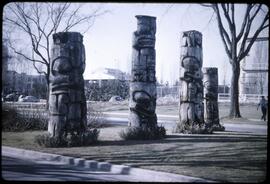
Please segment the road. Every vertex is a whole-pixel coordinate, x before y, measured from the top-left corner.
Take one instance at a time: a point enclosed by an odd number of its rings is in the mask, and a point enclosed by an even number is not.
[[[261,125],[257,124],[233,123],[228,120],[221,123],[225,126],[225,131],[232,132],[237,132],[254,134],[261,135],[267,135],[267,121],[264,125],[260,124]],[[128,123],[128,113],[110,112],[105,112],[106,117],[105,119],[106,123],[109,123],[121,125],[127,125]],[[178,119],[178,116],[170,115],[165,115],[159,114],[157,115],[158,119],[158,124],[163,126],[167,129],[168,129],[172,130],[175,126]]]
[[[129,175],[121,174],[114,174],[109,172],[105,172],[91,171],[89,169],[85,169],[81,168],[68,166],[53,162],[48,162],[41,161],[37,162],[4,156],[2,154],[2,177],[4,180],[11,181],[17,180],[18,181],[136,181],[139,180]]]
[[[238,123],[240,124],[230,122],[229,120],[225,121],[221,123],[225,126],[226,131],[249,133],[263,135],[267,135],[267,122],[264,124],[252,124]],[[112,112],[104,112],[102,113],[106,116],[104,118],[106,122],[107,123],[121,125],[127,125],[128,123],[128,113],[126,112],[116,112],[110,111]],[[179,117],[175,115],[157,114],[158,122],[158,124],[163,126],[167,129],[173,130],[175,126],[177,121],[178,121]],[[27,111],[28,114],[34,113],[34,111],[28,110]],[[40,115],[47,116],[47,112],[44,112]],[[255,121],[259,121],[261,120],[253,119],[251,120]]]

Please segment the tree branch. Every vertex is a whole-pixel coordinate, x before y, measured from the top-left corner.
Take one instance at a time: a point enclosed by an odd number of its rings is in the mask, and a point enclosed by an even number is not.
[[[75,20],[75,18],[76,14],[72,14],[70,18],[71,19],[70,23],[66,25],[66,26],[63,30],[64,32],[68,31],[74,27],[75,26],[79,24],[81,24],[85,22],[89,23],[90,20],[94,21],[96,17],[100,16],[108,12],[106,11],[99,13],[98,14],[99,10],[100,9],[96,9],[95,11],[90,14],[92,15],[79,17]],[[87,31],[92,25],[91,25],[85,30]]]
[[[265,24],[269,18],[269,11],[266,16],[264,18],[261,24],[252,37],[251,40],[248,45],[246,49],[244,51],[244,46],[242,50],[239,51],[241,51],[238,56],[238,62],[240,62],[249,52],[253,44],[257,38],[259,34],[260,34],[262,30],[269,26],[269,24],[266,24],[265,26]],[[242,40],[245,42],[246,42],[246,40]]]
[[[247,4],[247,6],[243,21],[240,31],[237,37],[236,38],[237,43],[241,38],[244,32],[245,28],[246,27],[249,13],[252,7],[250,4]]]
[[[221,18],[220,16],[219,9],[217,4],[216,4],[212,7],[214,7],[214,11],[216,11],[218,24],[219,28],[219,31],[223,42],[225,47],[225,50],[228,56],[231,57],[231,52],[228,47],[229,44],[230,46],[231,44],[231,43],[229,39],[228,35],[222,24]],[[226,38],[228,42],[228,44],[227,46],[226,40],[225,42],[225,38]]]
[[[24,57],[26,59],[33,62],[38,62],[43,64],[47,64],[43,62],[43,61],[35,59],[32,59],[21,52],[17,51],[10,43],[9,46],[14,52],[15,53],[19,55]]]
[[[251,18],[252,22],[253,20],[256,16],[261,8],[262,4],[259,4],[258,7],[255,12]]]
[[[39,74],[45,74],[43,75],[48,76],[49,74],[44,71],[40,71],[36,65],[36,62],[34,58],[34,54],[32,51],[32,57],[34,61],[32,62],[34,67]],[[50,67],[46,64],[44,64],[48,67]]]
[[[234,12],[234,4],[231,4],[231,15],[232,19],[231,17],[232,21],[232,26],[235,30],[235,19],[234,15],[235,17]]]
[[[86,27],[86,31],[92,26],[96,17],[107,13],[107,11],[101,12],[100,8],[96,8],[92,13],[85,14],[81,14],[83,4],[80,4],[79,7],[73,7],[71,3],[12,3],[8,4],[4,11],[4,23],[14,30],[14,34],[23,32],[29,40],[31,44],[24,45],[32,50],[34,55],[30,57],[24,53],[17,50],[19,48],[16,44],[12,49],[15,53],[21,56],[25,59],[32,62],[37,72],[41,72],[36,65],[39,63],[45,65],[47,68],[47,73],[49,73],[49,65],[51,61],[50,50],[50,39],[52,34],[57,32],[63,28],[67,31],[76,26],[84,24],[88,27]],[[17,31],[13,28],[18,28]],[[33,58],[36,57],[37,59]]]
[[[223,10],[225,17],[228,22],[229,27],[231,30],[232,26],[232,23],[228,12],[229,8],[229,6],[228,8],[229,4],[225,4],[227,5],[227,9],[225,6],[226,5],[222,3],[221,6]]]
[[[200,3],[200,5],[208,8],[213,8],[213,4]]]

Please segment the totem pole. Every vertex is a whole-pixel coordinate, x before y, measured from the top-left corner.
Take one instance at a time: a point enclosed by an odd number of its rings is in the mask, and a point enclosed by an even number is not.
[[[149,128],[157,126],[157,117],[155,112],[156,106],[156,89],[155,66],[155,44],[156,22],[156,17],[146,16],[141,16],[136,16],[137,20],[137,30],[133,33],[132,56],[132,68],[130,85],[129,116],[129,126],[134,127],[145,127]]]
[[[207,68],[203,68],[203,74],[204,94],[204,116],[205,122],[207,127],[211,127],[214,131],[222,131],[226,129],[220,124],[219,119],[218,99],[218,68],[210,67],[212,68],[208,67]]]
[[[202,35],[200,32],[192,30],[193,31],[187,31],[182,33],[182,37],[180,63],[180,113],[179,111],[180,121],[178,125],[177,124],[176,132],[185,133],[202,133],[206,132],[206,128],[204,122],[204,116],[203,97],[203,85],[202,81],[203,75],[201,69],[203,60],[202,59]]]
[[[83,43],[83,37],[80,33],[74,32],[60,32],[53,35],[53,39],[52,56],[50,65],[49,88],[49,118],[48,131],[51,137],[60,137],[65,136],[69,133],[72,135],[76,134],[80,134],[86,130],[87,121],[86,114],[87,113],[86,100],[84,92],[84,83],[83,74],[85,67],[85,49]]]

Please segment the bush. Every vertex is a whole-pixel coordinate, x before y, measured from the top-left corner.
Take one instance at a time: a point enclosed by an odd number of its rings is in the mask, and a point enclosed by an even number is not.
[[[162,126],[160,127],[156,126],[158,127],[149,127],[145,128],[141,127],[129,127],[125,130],[121,131],[119,135],[120,135],[121,138],[125,140],[149,140],[162,139],[166,137],[166,129],[163,127]]]
[[[5,105],[2,109],[2,131],[8,131],[17,132],[31,130],[46,130],[47,128],[48,122],[47,118],[43,118],[45,117],[41,115],[41,111],[35,111],[32,113],[28,113],[25,111],[21,111],[21,113],[18,113],[18,110],[14,109],[16,108],[5,107]]]
[[[84,146],[88,146],[93,144],[97,142],[98,141],[99,131],[100,130],[94,129],[90,130],[89,128],[88,130],[81,134],[75,135],[77,134],[59,137],[50,137],[50,135],[48,133],[41,135],[36,136],[35,139],[35,144],[36,142],[39,146],[46,147],[54,147],[52,148],[61,147],[69,147]]]
[[[128,98],[129,92],[129,85],[128,81],[115,79],[116,80],[101,80],[100,83],[87,83],[85,87],[86,87],[85,96],[86,94],[86,99],[90,100],[91,101],[107,101],[113,96],[118,95],[116,96],[120,96],[124,99]]]
[[[67,140],[65,139],[60,139],[56,137],[50,137],[48,133],[46,133],[42,135],[37,135],[34,140],[34,142],[38,144],[39,146],[46,147],[66,147],[67,145]]]
[[[214,131],[225,131],[225,127],[223,125],[219,124],[216,124],[212,125],[213,132]]]
[[[188,123],[183,124],[185,123],[178,123],[174,131],[172,132],[176,133],[193,134],[211,134],[213,131],[214,130],[210,127],[205,126],[205,124],[199,124],[195,122],[186,122]]]

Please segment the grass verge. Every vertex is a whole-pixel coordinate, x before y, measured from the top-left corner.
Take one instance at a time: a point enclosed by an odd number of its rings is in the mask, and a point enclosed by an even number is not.
[[[266,176],[267,142],[267,137],[260,135],[254,135],[226,132],[220,132],[209,135],[193,135],[173,134],[168,132],[167,138],[161,140],[133,141],[124,141],[119,137],[119,133],[127,127],[124,126],[117,126],[113,127],[100,128],[100,133],[99,142],[95,145],[87,147],[57,148],[42,148],[34,143],[34,137],[43,131],[21,132],[2,132],[2,145],[5,145],[14,147],[39,151],[89,159],[94,159],[100,161],[106,161],[117,164],[123,164],[143,168],[203,178],[216,181],[237,182],[260,182],[264,180]]]

